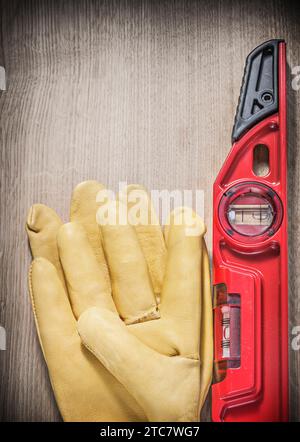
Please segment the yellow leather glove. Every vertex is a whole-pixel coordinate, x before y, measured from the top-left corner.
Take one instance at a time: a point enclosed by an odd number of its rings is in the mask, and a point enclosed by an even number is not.
[[[98,207],[96,196],[103,186],[95,182],[84,182],[75,189],[71,205],[71,223],[64,225],[54,211],[42,205],[33,206],[28,215],[27,230],[34,259],[29,274],[29,286],[38,333],[58,405],[65,421],[197,421],[211,381],[212,365],[212,313],[208,256],[203,237],[205,228],[200,218],[194,217],[199,234],[188,237],[185,224],[177,225],[180,210],[171,215],[170,223],[163,236],[159,225],[102,225],[100,230],[95,220]],[[139,186],[129,186],[129,191],[137,189],[145,194],[144,203],[149,199],[147,193]],[[119,204],[131,204],[121,195]]]

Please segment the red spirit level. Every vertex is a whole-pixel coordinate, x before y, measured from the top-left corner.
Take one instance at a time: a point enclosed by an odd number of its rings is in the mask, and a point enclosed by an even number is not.
[[[242,86],[232,136],[233,146],[214,184],[214,238],[213,242],[214,270],[214,328],[215,340],[213,400],[213,421],[288,421],[288,296],[287,241],[286,158],[286,64],[285,41],[271,40],[254,49],[247,58]]]

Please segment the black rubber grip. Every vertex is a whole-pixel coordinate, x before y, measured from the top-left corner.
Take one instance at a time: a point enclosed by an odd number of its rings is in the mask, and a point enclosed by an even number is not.
[[[279,43],[284,41],[276,39],[268,41],[257,47],[247,56],[240,94],[232,135],[232,142],[239,140],[241,136],[256,124],[265,118],[277,112],[279,104],[278,77],[278,51]]]

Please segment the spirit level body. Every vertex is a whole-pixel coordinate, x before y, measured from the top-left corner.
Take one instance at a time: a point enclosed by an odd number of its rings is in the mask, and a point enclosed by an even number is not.
[[[285,42],[272,39],[256,49],[248,56],[233,134],[233,146],[214,184],[213,264],[214,302],[214,352],[215,382],[213,386],[212,415],[214,421],[288,421],[288,283],[287,254],[287,179],[286,156],[286,65]],[[268,169],[260,176],[254,168],[255,149],[263,145],[268,151]]]

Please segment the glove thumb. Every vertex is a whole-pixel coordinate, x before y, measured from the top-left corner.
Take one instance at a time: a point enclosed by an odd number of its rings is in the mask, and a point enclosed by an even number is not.
[[[158,353],[147,346],[131,333],[128,328],[122,321],[117,314],[106,309],[90,308],[79,317],[77,328],[83,343],[128,391],[136,400],[143,409],[149,421],[197,421],[199,413],[199,399],[200,365],[199,360],[185,358],[180,356],[171,357]]]

